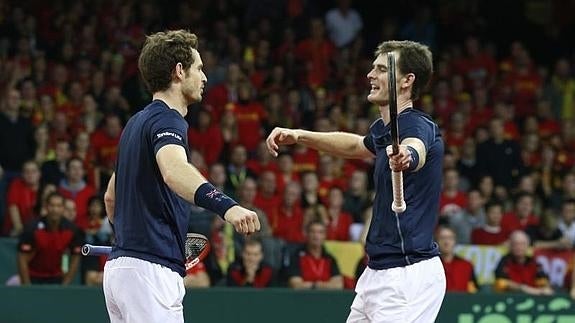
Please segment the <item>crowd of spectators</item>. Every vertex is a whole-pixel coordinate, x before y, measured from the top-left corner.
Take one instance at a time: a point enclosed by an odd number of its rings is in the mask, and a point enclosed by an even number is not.
[[[316,244],[318,240],[363,241],[371,215],[372,187],[372,160],[343,160],[299,146],[284,149],[275,160],[266,150],[263,139],[275,126],[298,127],[320,131],[350,131],[365,135],[379,111],[365,100],[369,89],[365,74],[370,70],[375,44],[388,39],[412,39],[429,45],[434,52],[435,77],[417,104],[440,124],[446,145],[444,183],[441,197],[440,224],[449,226],[461,243],[505,245],[517,230],[525,232],[533,245],[571,250],[575,243],[575,56],[561,44],[559,35],[572,33],[572,21],[560,13],[570,5],[553,1],[543,6],[548,16],[533,18],[538,1],[525,1],[517,14],[527,30],[540,26],[542,38],[555,47],[543,54],[532,49],[530,39],[506,38],[507,31],[489,38],[493,30],[480,0],[461,7],[458,1],[407,1],[384,16],[372,12],[372,5],[348,0],[328,1],[285,0],[225,1],[178,1],[167,6],[158,1],[38,1],[22,6],[0,2],[0,85],[2,89],[0,121],[0,220],[3,235],[22,239],[28,225],[37,225],[39,217],[46,216],[45,198],[56,191],[64,198],[63,216],[83,232],[85,242],[112,243],[101,197],[113,169],[123,123],[152,99],[138,77],[137,56],[146,34],[168,28],[186,28],[198,34],[207,82],[203,100],[188,112],[191,161],[214,185],[258,212],[263,230],[247,243],[230,226],[203,209],[193,208],[189,230],[208,234],[214,248],[210,258],[187,275],[187,286],[229,285],[262,287],[277,282],[297,288],[341,288],[347,286],[330,254]],[[101,281],[97,262],[85,265],[83,280],[90,285]]]

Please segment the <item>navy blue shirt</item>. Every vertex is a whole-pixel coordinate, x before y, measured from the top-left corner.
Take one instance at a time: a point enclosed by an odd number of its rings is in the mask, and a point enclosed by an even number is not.
[[[189,162],[190,157],[187,140],[187,123],[177,111],[169,108],[163,101],[155,100],[131,118],[124,129],[120,139],[116,169],[115,192],[116,193],[114,224],[116,242],[109,259],[125,256],[138,258],[165,266],[185,277],[184,261],[185,257],[184,246],[190,209],[190,204],[172,191],[164,182],[156,161],[156,152],[165,145],[174,144],[185,147]]]
[[[375,121],[370,128],[369,134],[364,138],[364,143],[369,150],[376,155],[374,178],[376,192],[373,209],[373,215],[367,237],[366,246],[366,251],[369,257],[368,267],[378,270],[406,266],[439,255],[438,245],[433,241],[433,232],[437,221],[442,179],[442,166],[444,151],[443,141],[438,127],[429,116],[418,110],[411,108],[401,112],[398,117],[398,124],[400,141],[410,137],[420,139],[424,144],[427,152],[425,165],[417,171],[413,172],[403,171],[404,196],[407,207],[406,211],[400,214],[393,212],[391,208],[393,198],[390,166],[386,151],[386,147],[391,144],[391,135],[389,125],[385,125],[382,119]]]

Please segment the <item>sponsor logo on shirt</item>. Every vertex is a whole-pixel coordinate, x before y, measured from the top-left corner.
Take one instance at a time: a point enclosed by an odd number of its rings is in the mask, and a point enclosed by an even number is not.
[[[179,140],[182,140],[182,137],[180,135],[170,132],[163,132],[158,134],[157,133],[157,138],[160,138],[166,136],[171,136]]]

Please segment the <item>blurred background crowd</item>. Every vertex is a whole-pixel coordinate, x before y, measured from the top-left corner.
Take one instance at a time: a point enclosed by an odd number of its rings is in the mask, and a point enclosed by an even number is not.
[[[369,223],[373,190],[371,160],[343,160],[298,146],[283,148],[278,158],[271,157],[262,141],[275,126],[366,134],[380,111],[365,100],[369,89],[366,77],[378,42],[394,39],[414,40],[428,45],[434,53],[435,78],[416,106],[433,116],[442,129],[446,147],[440,215],[438,238],[446,256],[456,243],[479,245],[511,245],[510,256],[524,253],[526,247],[572,250],[575,244],[575,52],[573,48],[575,1],[457,1],[453,0],[380,2],[376,1],[247,0],[143,1],[0,1],[0,234],[19,240],[20,281],[45,282],[62,275],[60,257],[69,250],[69,269],[80,272],[83,284],[100,284],[102,259],[79,259],[77,247],[85,242],[110,245],[112,236],[103,205],[102,194],[113,171],[120,134],[127,119],[151,100],[138,76],[137,57],[146,34],[166,29],[187,29],[199,35],[201,55],[208,80],[202,102],[191,108],[187,117],[192,163],[215,185],[244,205],[257,211],[264,225],[261,233],[249,239],[234,234],[231,227],[205,210],[194,207],[190,219],[190,231],[207,234],[214,248],[208,260],[187,274],[187,286],[290,286],[296,288],[353,288],[355,276],[342,275],[333,254],[323,249],[324,240],[362,243]],[[39,236],[44,218],[57,219],[48,224],[73,223],[71,235],[58,235],[59,251],[45,251],[51,240]],[[537,279],[524,283],[547,293],[544,271],[530,267]],[[513,279],[500,270],[499,278]],[[500,281],[495,290],[509,287]],[[360,256],[358,272],[366,262]],[[465,290],[474,291],[465,279]]]

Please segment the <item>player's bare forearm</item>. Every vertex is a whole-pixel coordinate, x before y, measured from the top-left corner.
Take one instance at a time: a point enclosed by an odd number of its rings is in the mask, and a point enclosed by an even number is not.
[[[72,255],[71,254],[70,264],[68,272],[64,275],[62,283],[64,285],[68,285],[71,283],[75,276],[78,270],[80,261],[80,255],[76,254]]]
[[[355,134],[342,132],[316,132],[299,129],[294,130],[282,128],[275,128],[267,138],[266,143],[269,151],[276,157],[280,145],[302,144],[313,149],[328,153],[329,154],[344,158],[374,158],[373,154],[367,149],[363,143],[363,137]]]
[[[24,285],[29,285],[30,283],[29,268],[28,264],[30,257],[29,255],[25,253],[19,252],[18,255],[18,271],[20,279],[21,284]]]
[[[367,149],[363,143],[363,137],[356,134],[341,132],[330,132],[326,133],[318,132],[314,132],[303,130],[298,130],[298,143],[305,145],[311,148],[325,152],[343,158],[355,158],[359,159],[363,158],[374,157],[372,153]]]
[[[115,202],[115,173],[113,173],[108,183],[108,184],[104,197],[105,206],[106,212],[110,222],[113,223],[114,216]]]
[[[177,145],[166,145],[159,150],[156,158],[164,181],[169,188],[181,197],[193,204],[195,193],[199,186],[207,181],[203,175],[192,165],[188,162],[184,148]]]
[[[157,163],[165,183],[171,190],[184,199],[189,202],[205,208],[221,216],[227,221],[232,224],[238,233],[251,233],[260,230],[260,224],[256,213],[240,206],[234,201],[227,196],[211,186],[205,186],[198,201],[196,201],[196,193],[201,186],[208,182],[205,178],[193,165],[188,162],[185,149],[181,146],[173,144],[168,144],[159,149],[156,155]],[[213,194],[218,195],[217,199],[213,198]]]

